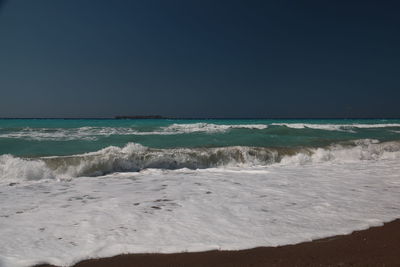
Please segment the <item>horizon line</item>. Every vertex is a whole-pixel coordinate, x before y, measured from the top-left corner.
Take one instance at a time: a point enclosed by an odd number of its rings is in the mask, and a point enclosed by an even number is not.
[[[400,119],[400,117],[390,117],[392,116],[384,117],[341,117],[337,116],[315,117],[271,117],[210,117],[175,117],[153,116],[113,116],[111,117],[0,117],[0,120],[10,120],[14,119],[23,120],[23,119],[30,120],[35,120],[33,119],[42,120],[54,120],[58,119],[63,120],[168,120],[166,119],[175,120],[257,120],[280,119]]]

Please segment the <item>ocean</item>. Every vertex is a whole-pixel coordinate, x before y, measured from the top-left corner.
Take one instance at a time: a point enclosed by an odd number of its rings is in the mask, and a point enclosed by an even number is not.
[[[229,250],[292,244],[369,228],[400,217],[400,119],[332,119],[327,120],[307,119],[285,120],[260,119],[232,120],[194,120],[150,119],[143,120],[69,119],[0,119],[0,266],[30,266],[40,263],[68,266],[87,258],[105,257],[124,253],[200,251],[215,249]]]

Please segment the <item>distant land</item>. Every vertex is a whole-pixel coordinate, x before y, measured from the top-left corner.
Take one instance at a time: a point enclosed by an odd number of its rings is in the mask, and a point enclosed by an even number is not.
[[[123,115],[125,116],[115,116],[114,119],[166,119],[168,118],[160,115],[139,115],[127,116]]]

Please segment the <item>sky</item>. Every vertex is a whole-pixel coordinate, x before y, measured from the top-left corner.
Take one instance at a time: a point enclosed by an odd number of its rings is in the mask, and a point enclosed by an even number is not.
[[[0,117],[112,117],[118,115],[159,115],[171,117],[250,117],[258,118],[307,117],[400,117],[400,1],[356,1],[352,0],[334,1],[296,1],[278,0],[274,1],[160,0],[133,1],[129,0],[0,0]]]

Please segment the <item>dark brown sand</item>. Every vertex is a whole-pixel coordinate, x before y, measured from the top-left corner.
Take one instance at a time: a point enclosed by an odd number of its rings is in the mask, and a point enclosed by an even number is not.
[[[204,267],[213,266],[245,267],[266,266],[400,266],[400,220],[396,220],[381,227],[376,227],[361,231],[355,232],[349,235],[338,236],[294,245],[290,245],[278,247],[263,247],[246,250],[236,251],[213,251],[193,253],[159,254],[137,254],[121,255],[108,258],[89,260],[83,261],[75,265],[75,267],[101,267],[106,266],[117,267],[144,266],[142,267],[163,266],[200,266]],[[49,267],[47,264],[40,267]]]

